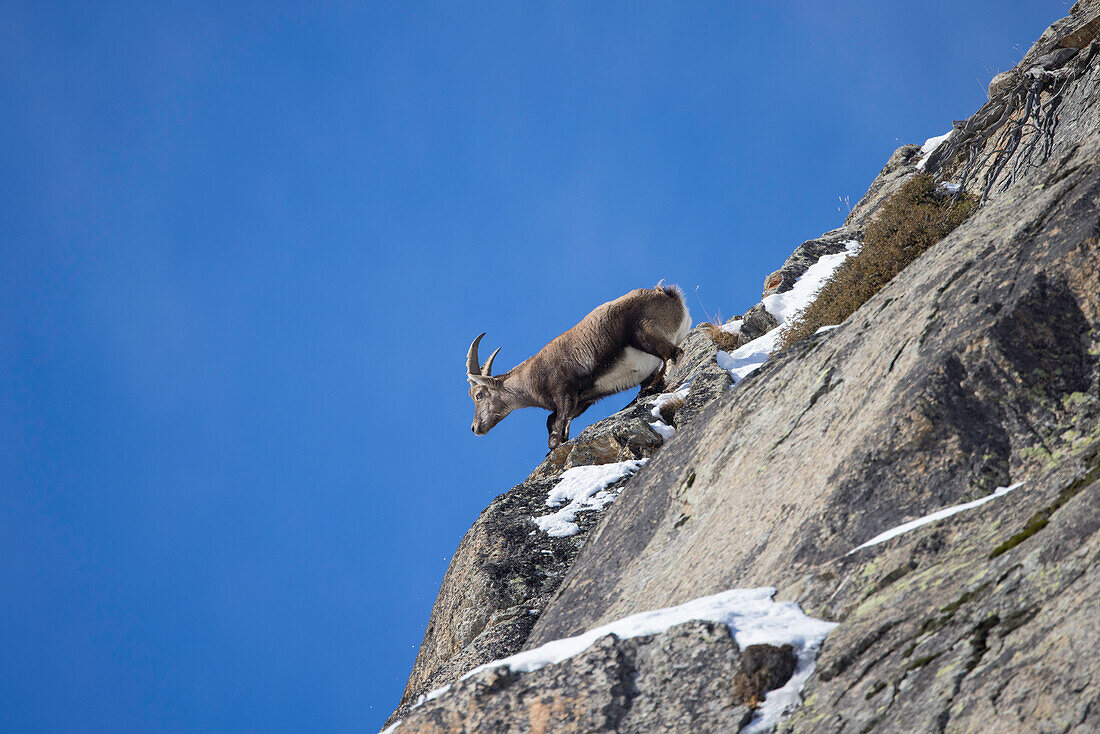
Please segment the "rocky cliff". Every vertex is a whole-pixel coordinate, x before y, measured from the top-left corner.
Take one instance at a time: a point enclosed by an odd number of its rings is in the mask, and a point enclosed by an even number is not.
[[[1029,732],[1100,731],[1100,570],[1100,148],[1100,0],[1083,0],[1043,34],[1017,67],[993,80],[989,102],[936,146],[899,148],[840,229],[799,246],[781,270],[767,277],[763,302],[725,328],[731,343],[721,352],[706,327],[693,330],[663,396],[642,398],[558,448],[522,483],[494,500],[463,539],[446,575],[405,694],[390,723],[398,732],[567,731]],[[983,199],[980,211],[903,271],[841,325],[776,353],[743,380],[738,354],[750,354],[785,318],[775,306],[829,256],[842,257],[881,205],[918,167]],[[735,611],[658,627],[638,623],[649,610],[682,610],[728,591],[775,588],[756,618],[790,609],[830,624],[822,642],[781,630],[753,646],[748,617]],[[586,475],[595,484],[548,507],[550,492]],[[566,655],[563,641],[593,631],[598,636]],[[531,518],[560,513],[553,533]],[[516,654],[507,665],[485,665]]]

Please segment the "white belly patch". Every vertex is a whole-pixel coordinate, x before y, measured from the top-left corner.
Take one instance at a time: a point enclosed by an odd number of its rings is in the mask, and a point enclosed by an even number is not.
[[[600,395],[607,395],[634,387],[639,385],[661,365],[662,360],[658,357],[631,347],[626,347],[622,356],[614,363],[610,369],[596,380],[593,387],[593,392]]]

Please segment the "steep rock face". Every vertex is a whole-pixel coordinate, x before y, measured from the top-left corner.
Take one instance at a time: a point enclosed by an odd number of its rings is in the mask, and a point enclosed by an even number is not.
[[[823,646],[801,706],[780,728],[789,731],[1100,731],[1100,666],[1093,652],[1099,632],[1100,490],[1100,42],[1100,0],[1085,0],[1048,30],[987,104],[927,160],[927,169],[945,181],[964,182],[987,201],[976,215],[909,267],[838,329],[794,345],[730,391],[727,375],[713,364],[714,348],[697,329],[672,387],[694,376],[676,431],[664,447],[649,427],[650,405],[636,403],[559,448],[523,484],[497,499],[462,542],[440,594],[404,703],[486,661],[574,634],[640,611],[672,605],[727,589],[771,585],[815,616],[841,622]],[[623,678],[605,674],[576,678],[567,695],[537,675],[497,671],[509,683],[471,688],[478,675],[411,713],[401,726],[417,731],[461,731],[476,714],[498,716],[500,730],[541,731],[540,718],[521,715],[525,702],[544,694],[563,712],[573,700],[620,701]],[[652,456],[611,509],[582,521],[582,534],[561,540],[529,535],[529,515],[567,466]],[[820,255],[857,234],[885,197],[916,171],[919,148],[907,146],[897,151],[842,228],[802,246],[765,285],[782,291]],[[1022,486],[971,509],[860,550],[852,550],[891,527],[1023,481]],[[654,693],[670,718],[692,710],[673,694]],[[491,563],[528,564],[538,572],[508,571],[499,584]],[[625,732],[623,711],[606,720]],[[509,592],[470,592],[495,585]]]
[[[1082,53],[1089,64],[1061,94],[1075,125],[1055,128],[1046,160],[1023,171],[971,220],[913,264],[839,328],[776,357],[763,371],[712,404],[692,428],[673,439],[597,529],[529,638],[529,646],[650,606],[662,606],[725,588],[773,584],[813,614],[842,622],[823,649],[805,704],[786,725],[793,731],[1092,731],[1098,729],[1096,666],[1088,640],[1100,631],[1095,611],[1100,514],[1095,501],[1100,450],[1100,163],[1099,73],[1093,44]],[[892,526],[1022,479],[1025,487],[976,509],[848,556],[846,552]]]
[[[443,582],[402,700],[390,722],[405,714],[419,696],[448,683],[480,664],[515,653],[522,647],[532,627],[600,517],[596,512],[581,515],[579,535],[558,539],[532,533],[531,517],[546,513],[543,500],[564,471],[576,466],[596,465],[650,457],[663,445],[663,440],[649,425],[656,420],[649,400],[636,400],[618,413],[585,429],[581,434],[552,451],[523,483],[499,496],[480,516],[457,549]],[[904,146],[896,151],[849,217],[844,226],[800,245],[772,277],[778,281],[763,294],[788,292],[800,276],[822,256],[843,251],[845,241],[858,240],[870,216],[902,183],[917,172],[914,166],[920,146]],[[691,382],[669,425],[679,428],[691,423],[709,403],[733,384],[728,372],[715,363],[717,348],[703,327],[694,328],[681,346],[684,354],[668,376],[666,389],[672,391]],[[760,302],[744,315],[738,338],[739,346],[775,328],[778,322]],[[629,484],[629,477],[615,488]]]

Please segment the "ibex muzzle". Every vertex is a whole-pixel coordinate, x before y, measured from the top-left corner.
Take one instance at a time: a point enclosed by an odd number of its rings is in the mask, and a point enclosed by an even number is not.
[[[680,290],[673,286],[658,286],[652,289],[638,289],[597,307],[575,326],[552,341],[536,354],[508,372],[493,377],[491,369],[499,348],[481,365],[477,350],[484,333],[473,341],[467,355],[467,375],[470,386],[469,393],[475,404],[475,416],[471,428],[476,435],[484,435],[513,410],[526,407],[540,407],[552,411],[547,421],[549,448],[553,449],[569,438],[569,422],[601,398],[646,383],[647,388],[661,384],[667,364],[680,354],[679,346],[691,327],[690,315]]]

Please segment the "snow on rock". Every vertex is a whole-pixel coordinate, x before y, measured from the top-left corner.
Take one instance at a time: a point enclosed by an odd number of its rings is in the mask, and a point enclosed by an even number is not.
[[[847,555],[850,555],[861,549],[882,543],[893,538],[922,526],[944,519],[960,512],[980,506],[995,498],[1005,495],[1023,485],[1026,480],[1006,487],[999,487],[992,493],[977,500],[948,507],[913,521],[892,528],[849,551]]]
[[[693,600],[679,606],[639,613],[590,630],[578,636],[556,640],[536,648],[479,666],[462,675],[462,680],[491,667],[507,666],[517,672],[529,672],[567,659],[582,652],[603,636],[613,633],[622,639],[659,634],[676,625],[695,620],[710,621],[727,625],[741,649],[753,644],[792,645],[798,661],[794,674],[783,687],[769,692],[744,732],[769,732],[790,708],[800,703],[800,692],[813,671],[817,652],[826,637],[838,624],[806,616],[795,602],[774,602],[775,589],[771,587],[736,589]],[[449,685],[426,694],[418,704],[437,698],[451,689]]]
[[[922,147],[921,152],[922,156],[916,165],[919,170],[923,171],[928,160],[933,152],[951,136],[953,129],[943,135],[931,138],[926,141]]]
[[[579,533],[579,527],[574,521],[578,512],[585,510],[598,510],[613,502],[618,493],[605,488],[619,480],[636,472],[648,459],[644,458],[608,464],[573,467],[563,473],[560,480],[548,494],[546,506],[555,507],[568,503],[556,512],[532,519],[538,527],[552,537],[565,537]]]
[[[811,304],[817,293],[845,259],[858,252],[860,245],[855,241],[846,241],[846,251],[823,256],[803,273],[789,291],[766,296],[762,302],[769,313],[779,322],[779,326],[760,337],[745,344],[732,352],[719,351],[716,356],[717,364],[729,372],[735,384],[757,369],[767,361],[784,332],[783,326],[796,314]]]
[[[855,241],[845,241],[846,251],[822,256],[799,277],[790,290],[764,297],[762,301],[767,311],[782,325],[798,312],[809,306],[820,289],[846,258],[859,251],[859,243]]]
[[[660,410],[669,402],[686,399],[692,380],[688,380],[675,391],[660,394],[654,399],[651,414],[657,421],[647,424],[666,441],[677,432],[674,426],[666,424]],[[737,322],[738,329],[741,322]]]
[[[718,326],[720,330],[730,334],[739,334],[743,323],[743,319],[735,319]]]
[[[782,332],[779,328],[775,328],[766,334],[746,344],[732,352],[718,351],[716,355],[716,360],[719,366],[729,372],[735,385],[766,362],[773,351]]]
[[[657,421],[648,425],[665,441],[669,440],[674,435],[676,431],[675,427],[667,424],[662,421]]]

